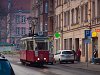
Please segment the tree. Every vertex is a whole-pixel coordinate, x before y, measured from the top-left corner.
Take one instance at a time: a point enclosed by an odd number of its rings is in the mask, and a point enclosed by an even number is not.
[[[5,39],[6,41],[6,38],[5,38],[7,34],[6,31],[5,31],[7,26],[6,23],[7,20],[6,20],[8,12],[7,11],[7,5],[3,5],[2,1],[0,1],[0,41],[1,43],[1,39]],[[2,35],[3,33],[3,37]]]

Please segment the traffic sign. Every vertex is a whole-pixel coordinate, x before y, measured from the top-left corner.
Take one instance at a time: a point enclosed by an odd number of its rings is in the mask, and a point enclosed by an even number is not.
[[[57,31],[54,35],[56,39],[57,37],[57,39],[61,37],[61,34],[58,32]]]
[[[97,37],[97,32],[92,32],[92,37]]]
[[[91,38],[91,30],[85,30],[85,38]]]
[[[91,43],[91,39],[85,39],[84,42],[86,44]]]

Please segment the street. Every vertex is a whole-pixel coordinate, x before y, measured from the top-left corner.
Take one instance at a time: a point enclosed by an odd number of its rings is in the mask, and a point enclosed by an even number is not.
[[[68,68],[62,65],[57,64],[53,65],[45,65],[45,66],[40,68],[38,67],[34,67],[22,65],[22,64],[18,62],[19,63],[14,64],[16,63],[12,63],[12,66],[14,70],[16,75],[98,75],[100,74],[95,72],[78,69],[74,69],[69,67]]]
[[[75,65],[73,64],[69,64],[71,63],[65,64],[59,64],[57,63],[53,65],[45,65],[42,67],[27,66],[21,64],[21,62],[19,60],[18,56],[13,56],[9,55],[11,56],[6,56],[6,58],[10,61],[16,75],[100,75],[100,72],[98,71],[99,72],[93,71],[82,69],[78,68],[80,69],[76,68],[74,68],[66,66],[67,65]]]

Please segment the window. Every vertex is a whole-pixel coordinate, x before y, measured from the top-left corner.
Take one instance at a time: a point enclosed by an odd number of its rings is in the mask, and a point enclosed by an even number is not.
[[[66,11],[64,14],[64,26],[68,26],[70,23],[70,11]]]
[[[98,0],[97,3],[98,3],[97,6],[97,12],[99,18],[100,16],[100,0]]]
[[[57,7],[61,5],[61,0],[57,0]]]
[[[45,6],[45,13],[48,13],[48,3],[46,1]]]
[[[20,33],[20,27],[17,27],[16,30],[16,34],[19,35]]]
[[[22,18],[22,23],[26,23],[26,16],[23,15]]]
[[[63,51],[62,54],[73,54],[73,52],[71,51]]]
[[[72,24],[74,24],[74,9],[72,9],[71,13],[72,11]]]
[[[16,15],[16,22],[17,24],[20,23],[20,15]]]
[[[22,35],[26,34],[26,28],[24,27],[22,27],[22,32],[21,30]]]
[[[68,49],[68,39],[64,39],[64,49]]]
[[[92,5],[92,10],[93,14],[92,12],[92,18],[96,17],[95,16],[95,2],[93,0]]]
[[[61,0],[59,0],[59,5],[61,5]]]
[[[69,0],[64,0],[64,4],[65,3],[69,2]]]
[[[49,30],[48,29],[48,26],[46,22],[45,24],[45,31]]]
[[[62,27],[61,26],[61,14],[59,14],[59,22],[58,20],[59,24],[58,28]]]
[[[43,12],[43,4],[41,4],[40,7],[41,11],[40,9],[40,14],[44,13]]]
[[[83,9],[84,11],[84,6],[82,4],[81,9],[81,22],[83,22],[84,18],[83,19],[84,13]]]
[[[64,12],[64,26],[66,26],[66,16],[67,16],[66,12]]]
[[[58,24],[59,20],[58,15],[56,15],[56,28],[58,28]]]
[[[79,7],[77,7],[76,10],[76,23],[79,23]]]
[[[70,24],[70,11],[68,11],[68,19],[67,17],[68,21],[69,22],[67,22],[69,26]]]
[[[17,49],[21,46],[19,44],[16,45]]]
[[[88,3],[86,3],[85,6],[85,20],[87,23],[88,19]]]

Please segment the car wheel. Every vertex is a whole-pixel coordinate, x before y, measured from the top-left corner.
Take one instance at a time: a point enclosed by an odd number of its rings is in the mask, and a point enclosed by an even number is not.
[[[51,62],[51,66],[52,65],[55,63]]]
[[[59,63],[62,64],[62,62],[59,58]]]
[[[71,62],[74,63],[74,61]]]

